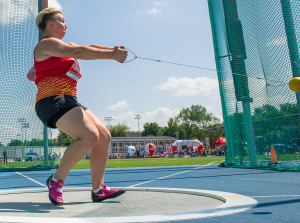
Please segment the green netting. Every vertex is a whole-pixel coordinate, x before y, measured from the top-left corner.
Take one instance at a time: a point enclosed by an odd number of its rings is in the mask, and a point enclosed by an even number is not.
[[[300,76],[300,61],[299,57],[300,39],[300,0],[294,0],[208,0],[214,43],[216,61],[223,112],[224,124],[227,141],[226,160],[222,166],[228,166],[250,168],[268,168],[280,170],[300,171],[300,134],[299,117],[300,95],[291,91],[288,86],[288,82],[295,76]],[[275,152],[271,151],[272,145]]]
[[[36,86],[26,78],[27,71],[33,66],[33,50],[39,39],[39,32],[35,25],[35,19],[42,1],[32,0],[19,0],[15,1],[7,0],[0,0],[0,171],[12,171],[38,169],[45,169],[53,167],[53,162],[51,159],[51,145],[47,152],[48,139],[51,135],[50,130],[45,129],[45,135],[44,132],[44,127],[36,115],[34,106],[35,102]],[[3,150],[7,151],[7,163],[4,157]],[[44,143],[44,134],[46,137]]]

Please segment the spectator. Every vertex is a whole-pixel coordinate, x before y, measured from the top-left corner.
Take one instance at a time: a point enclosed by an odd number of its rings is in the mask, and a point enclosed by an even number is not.
[[[163,146],[161,144],[158,146],[158,150],[159,154],[163,154]]]
[[[7,152],[5,148],[3,152],[4,162],[7,162]]]
[[[144,150],[143,155],[143,157],[146,157],[148,154],[146,150]]]

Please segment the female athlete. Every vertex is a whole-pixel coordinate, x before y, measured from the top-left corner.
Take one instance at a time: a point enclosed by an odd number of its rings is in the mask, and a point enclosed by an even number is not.
[[[49,198],[52,203],[56,205],[63,205],[62,189],[65,178],[70,170],[85,154],[91,150],[90,161],[90,166],[92,182],[92,200],[96,203],[106,199],[116,197],[124,193],[124,190],[118,190],[107,187],[104,181],[104,176],[111,138],[110,132],[92,112],[78,102],[76,96],[76,90],[77,82],[80,78],[82,74],[76,59],[88,60],[103,59],[111,59],[121,63],[125,61],[127,57],[127,52],[124,46],[116,46],[112,48],[98,45],[80,46],[73,43],[66,43],[62,41],[67,29],[62,12],[54,8],[46,8],[39,13],[36,19],[36,24],[43,33],[44,37],[37,45],[34,52],[34,66],[28,73],[28,78],[36,83],[38,91],[37,92],[35,109],[38,117],[47,127],[56,128],[76,139],[66,150],[58,168],[55,174],[51,175],[47,180],[47,185],[49,189]]]

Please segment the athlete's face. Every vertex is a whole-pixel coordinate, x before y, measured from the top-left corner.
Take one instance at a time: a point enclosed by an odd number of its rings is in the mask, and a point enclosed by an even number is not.
[[[65,21],[63,15],[60,13],[56,13],[54,17],[56,19],[53,22],[53,28],[55,32],[56,33],[58,38],[61,39],[64,37],[66,32],[67,26],[65,23]]]

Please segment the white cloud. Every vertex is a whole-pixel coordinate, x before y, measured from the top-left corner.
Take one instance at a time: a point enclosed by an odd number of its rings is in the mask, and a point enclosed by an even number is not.
[[[60,10],[62,10],[62,6],[61,5],[58,1],[59,0],[48,0],[48,7],[51,7],[56,8]]]
[[[162,84],[155,87],[155,89],[167,91],[174,91],[176,96],[193,96],[198,95],[211,96],[215,97],[219,92],[218,83],[217,79],[210,78],[206,77],[191,78],[187,77],[178,78],[174,77],[169,77],[171,78],[168,78],[167,82]]]
[[[146,11],[145,14],[157,14],[162,12],[162,10],[160,9],[155,8],[151,8],[151,9]]]
[[[128,105],[127,107],[127,101],[125,100],[121,101],[120,101],[115,104],[108,107],[108,109],[113,111],[118,110],[123,110],[127,109]]]
[[[133,112],[131,111],[129,111],[122,114],[118,115],[117,114],[114,118],[114,122],[115,121],[119,123],[119,122],[123,123],[121,122],[126,122],[127,120],[134,119],[134,117],[135,117]]]
[[[166,1],[155,1],[154,5],[155,3],[155,6],[167,6],[168,4],[168,2]]]
[[[213,111],[214,109],[215,108],[211,105],[206,105],[204,106],[207,110],[208,111]]]
[[[114,116],[114,119],[112,124],[115,125],[119,123],[124,123],[130,127],[131,130],[132,128],[134,123],[138,124],[137,123],[135,119],[134,120],[135,114],[131,111],[127,111],[127,112],[117,115]]]
[[[135,14],[139,15],[143,14],[148,15],[155,15],[163,12],[163,8],[165,8],[168,4],[168,2],[166,1],[155,1],[153,6],[149,9],[144,11],[140,10]]]
[[[148,112],[143,116],[143,123],[150,122],[155,122],[159,124],[161,126],[166,126],[169,119],[170,118],[175,116],[178,115],[178,114],[180,110],[178,109],[172,109],[164,107],[159,107],[158,109],[157,107],[154,111]]]
[[[158,125],[162,127],[167,126],[169,119],[178,115],[181,109],[177,108],[172,109],[165,107],[157,107],[159,108],[154,108],[154,110],[147,112],[144,114],[140,114],[142,118],[140,119],[139,126],[141,131],[143,131],[143,125],[146,123],[154,122],[158,123]],[[124,123],[129,127],[131,131],[138,131],[138,122],[135,118],[137,114],[132,111],[127,111],[127,112],[117,115],[115,115],[113,121],[109,124],[116,125],[120,123],[122,124]],[[222,120],[222,115],[216,115],[215,112],[214,106],[208,105],[204,106],[207,108],[209,112],[211,112],[215,115]]]
[[[140,128],[141,132],[143,129],[143,125],[148,122],[155,122],[159,124],[161,126],[166,126],[169,119],[170,118],[175,116],[178,115],[178,114],[180,110],[176,108],[172,109],[164,107],[160,107],[144,114],[139,114],[143,117],[140,120]],[[112,125],[116,125],[119,123],[124,123],[129,127],[131,131],[138,131],[138,122],[135,118],[137,114],[136,114],[132,111],[128,111],[122,114],[116,115],[115,115],[113,120]]]

